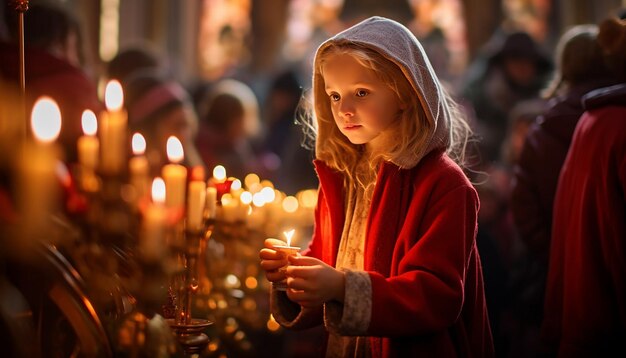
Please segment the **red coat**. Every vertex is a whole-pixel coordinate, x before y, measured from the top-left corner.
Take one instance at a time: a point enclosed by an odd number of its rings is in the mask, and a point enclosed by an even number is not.
[[[622,91],[615,91],[614,99],[619,101],[619,105],[607,106],[586,112],[578,122],[569,152],[561,172],[555,200],[550,263],[542,329],[542,342],[547,353],[562,357],[615,356],[626,356],[626,267],[626,84],[614,88]],[[597,100],[610,96],[597,96]]]
[[[401,169],[390,163],[381,164],[367,226],[364,264],[372,283],[372,315],[368,332],[373,357],[406,357],[419,355],[426,357],[490,357],[494,354],[484,295],[481,265],[475,241],[479,203],[476,192],[459,167],[445,155],[438,151],[425,156],[413,169]],[[320,181],[320,187],[314,236],[306,254],[319,258],[334,266],[345,218],[343,183],[341,176],[321,162],[315,161]]]

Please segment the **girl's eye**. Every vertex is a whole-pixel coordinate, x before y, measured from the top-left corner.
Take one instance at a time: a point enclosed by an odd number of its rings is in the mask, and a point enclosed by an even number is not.
[[[359,90],[356,92],[356,96],[359,97],[364,97],[368,95],[368,91],[364,90]]]
[[[335,102],[339,100],[340,98],[339,94],[333,93],[329,95],[330,99]]]

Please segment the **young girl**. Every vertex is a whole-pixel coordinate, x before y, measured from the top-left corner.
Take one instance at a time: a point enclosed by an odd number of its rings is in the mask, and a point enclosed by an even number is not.
[[[269,281],[276,282],[287,277],[288,291],[271,291],[271,309],[276,320],[286,328],[308,328],[323,322],[329,334],[325,356],[407,357],[412,356],[453,357],[458,356],[493,357],[493,346],[484,297],[482,271],[475,240],[479,202],[475,190],[459,167],[449,156],[455,147],[462,149],[467,139],[467,126],[453,109],[453,103],[441,86],[420,44],[405,27],[389,19],[372,17],[335,36],[321,45],[316,53],[313,78],[314,104],[317,123],[316,168],[320,181],[314,236],[303,256],[288,258],[290,265],[286,270],[279,270],[288,260],[273,247],[284,242],[269,238],[260,253],[261,264]]]

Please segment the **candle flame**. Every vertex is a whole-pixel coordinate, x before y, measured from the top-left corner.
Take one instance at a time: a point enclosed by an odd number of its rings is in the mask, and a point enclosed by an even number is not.
[[[105,88],[105,102],[106,108],[110,111],[117,111],[121,109],[123,105],[123,92],[122,87],[119,81],[115,80],[110,80],[107,84]]]
[[[59,135],[61,128],[61,115],[60,110],[56,102],[50,97],[43,96],[38,99],[34,105],[31,116],[31,128],[36,139],[42,142],[47,143],[55,141]]]
[[[265,203],[269,203],[274,201],[276,197],[276,193],[275,193],[274,189],[273,189],[269,187],[266,187],[262,189],[261,188],[260,192],[265,201]]]
[[[238,179],[234,179],[231,184],[230,190],[238,190],[242,188],[242,185],[240,180]]]
[[[184,157],[184,152],[183,147],[181,142],[178,138],[174,136],[170,136],[167,141],[167,155],[169,160],[174,163],[178,163],[182,161]]]
[[[221,181],[223,181],[226,177],[226,172],[225,168],[221,165],[217,165],[214,169],[213,172],[213,176],[216,180]]]
[[[258,175],[254,173],[249,173],[244,179],[244,181],[246,188],[250,189],[254,184],[256,184],[260,183],[260,179]]]
[[[145,153],[146,147],[146,142],[144,136],[139,133],[134,133],[132,139],[132,150],[135,155],[141,155]]]
[[[288,231],[284,231],[283,234],[287,240],[287,246],[291,246],[291,241],[295,232],[295,229],[292,229]]]
[[[163,204],[165,201],[165,197],[166,193],[165,184],[164,180],[160,177],[156,177],[153,181],[152,186],[152,199],[154,203],[156,203]]]
[[[253,198],[251,193],[247,191],[243,191],[245,192],[241,193],[240,198],[241,203],[246,204],[246,205],[251,203]]]
[[[81,119],[82,129],[84,134],[89,136],[93,136],[96,134],[98,126],[97,123],[97,119],[95,113],[88,109],[83,111]]]
[[[263,207],[266,203],[267,202],[261,192],[256,192],[258,193],[253,194],[252,198],[252,202],[254,206],[259,207]]]

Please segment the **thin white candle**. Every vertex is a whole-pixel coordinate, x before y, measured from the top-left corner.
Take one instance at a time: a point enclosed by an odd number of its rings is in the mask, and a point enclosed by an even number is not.
[[[142,222],[142,232],[140,244],[140,253],[143,258],[149,261],[158,260],[164,256],[166,247],[165,233],[165,229],[167,221],[167,211],[163,204],[164,204],[166,193],[164,180],[158,177],[153,180],[152,187],[152,203],[147,207],[144,218]]]
[[[101,167],[104,173],[115,175],[120,173],[126,164],[127,138],[127,114],[123,107],[123,92],[120,82],[113,80],[107,83],[105,91],[105,104],[107,109],[102,115],[100,136],[101,144]]]
[[[84,135],[79,138],[77,144],[79,162],[83,170],[88,171],[94,171],[98,165],[99,145],[100,145],[99,140],[96,136],[97,130],[97,119],[95,113],[90,110],[86,110],[82,113],[81,122]]]
[[[144,137],[139,133],[134,133],[131,141],[132,149],[134,155],[129,162],[130,182],[135,191],[135,199],[137,203],[149,194],[149,179],[150,175],[149,170],[149,164],[147,159],[144,154],[146,149],[146,143]]]
[[[164,166],[162,170],[162,174],[166,187],[166,206],[173,208],[183,208],[185,203],[186,184],[187,176],[187,170],[183,165],[179,164],[184,158],[184,152],[182,144],[179,139],[173,136],[170,136],[167,141],[167,154],[171,163]]]

